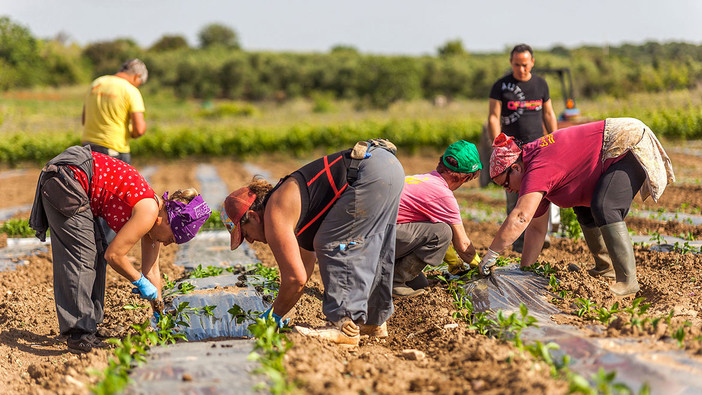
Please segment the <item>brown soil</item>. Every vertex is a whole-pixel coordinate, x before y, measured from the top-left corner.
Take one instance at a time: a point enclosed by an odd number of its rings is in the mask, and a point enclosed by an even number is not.
[[[567,393],[567,383],[551,378],[547,366],[517,351],[511,344],[480,336],[452,318],[453,306],[445,287],[437,283],[423,297],[395,300],[395,312],[388,323],[389,337],[383,340],[365,338],[357,349],[342,349],[323,341],[291,333],[288,337],[295,343],[284,359],[289,375],[298,385],[301,393],[377,393],[390,394],[406,392],[431,393]],[[111,353],[99,349],[84,355],[75,355],[65,351],[64,339],[59,336],[53,302],[51,254],[30,257],[30,264],[8,272],[0,272],[0,372],[3,392],[13,394],[36,393],[84,393],[97,378],[87,372],[105,368]],[[650,303],[649,316],[656,317],[675,311],[670,325],[663,323],[654,330],[650,324],[634,329],[620,318],[602,331],[608,336],[644,336],[654,339],[670,340],[671,331],[688,320],[686,348],[691,356],[700,356],[702,343],[691,339],[700,335],[702,291],[702,255],[651,252],[636,246],[637,267],[641,289],[638,295]],[[610,307],[617,301],[609,294],[607,281],[590,277],[584,269],[593,264],[584,242],[559,238],[539,259],[555,267],[561,288],[570,294],[557,303],[564,313],[555,317],[557,322],[584,327],[600,323],[575,316],[575,298],[586,298],[598,305]],[[141,322],[149,316],[145,310],[127,311],[121,306],[139,301],[131,292],[130,284],[108,268],[105,322],[102,327],[113,336],[124,336],[133,324]],[[196,160],[158,163],[160,169],[152,178],[152,185],[159,192],[198,185],[194,175]],[[27,174],[1,179],[5,198],[0,208],[32,203],[39,166],[27,166]],[[319,327],[324,324],[321,308],[322,283],[315,273],[294,313],[295,324]],[[677,185],[666,191],[658,205],[636,204],[647,209],[685,210],[689,213],[702,206],[702,193],[697,185]],[[670,222],[630,218],[627,224],[637,233],[656,232],[673,235],[689,232],[699,239],[702,227]],[[207,160],[216,167],[231,190],[244,185],[253,177],[235,160]],[[268,171],[276,179],[299,167],[303,161],[276,156],[252,159],[252,163]],[[481,253],[485,252],[498,228],[497,224],[465,222],[467,232]],[[401,157],[407,175],[427,171],[436,167],[436,155]],[[504,210],[504,201],[485,197],[472,191],[478,185],[475,181],[458,191],[459,201],[479,201],[497,210]],[[178,278],[183,270],[172,263],[177,246],[164,249],[161,259],[162,271],[172,278]],[[677,171],[689,174],[698,173],[700,160],[690,156],[676,155],[674,162]],[[263,263],[274,266],[275,262],[267,246],[257,243],[254,247]],[[426,357],[416,360],[405,357],[402,352],[409,349],[421,351]],[[675,348],[675,342],[657,342],[656,347]],[[130,254],[138,266],[140,252],[136,247]],[[631,305],[630,298],[618,301],[624,305]],[[574,271],[572,263],[583,269]],[[518,257],[509,251],[506,256]]]

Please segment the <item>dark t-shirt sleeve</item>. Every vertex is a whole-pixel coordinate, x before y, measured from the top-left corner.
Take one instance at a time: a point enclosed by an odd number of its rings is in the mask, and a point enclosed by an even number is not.
[[[490,99],[494,99],[500,101],[502,100],[502,92],[501,90],[502,78],[498,80],[498,81],[494,83],[491,89],[489,97]]]
[[[542,80],[542,84],[544,91],[543,99],[543,103],[548,102],[546,101],[550,100],[550,92],[548,84],[546,83],[544,79],[540,79]]]

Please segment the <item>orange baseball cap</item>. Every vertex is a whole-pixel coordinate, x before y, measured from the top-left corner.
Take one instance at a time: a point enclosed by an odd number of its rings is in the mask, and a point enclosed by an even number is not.
[[[239,247],[242,242],[241,220],[244,215],[249,209],[256,199],[256,195],[247,187],[243,187],[229,194],[224,202],[224,209],[220,214],[222,221],[230,233],[231,243],[231,249],[233,250]]]

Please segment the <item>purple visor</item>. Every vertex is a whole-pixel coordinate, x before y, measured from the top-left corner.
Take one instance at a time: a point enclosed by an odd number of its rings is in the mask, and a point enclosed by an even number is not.
[[[175,238],[177,244],[183,244],[195,237],[201,227],[207,220],[211,214],[211,210],[200,195],[196,196],[192,201],[187,204],[181,202],[168,200],[168,192],[165,192],[163,196],[170,226]]]

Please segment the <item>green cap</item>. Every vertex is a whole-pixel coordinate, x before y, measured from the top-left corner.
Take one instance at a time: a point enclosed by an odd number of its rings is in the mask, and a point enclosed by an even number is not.
[[[471,173],[476,171],[482,169],[482,165],[480,161],[478,151],[475,145],[464,140],[460,140],[450,145],[444,153],[442,162],[447,168],[460,173]],[[458,166],[453,166],[446,162],[446,157],[452,157],[457,160]]]

